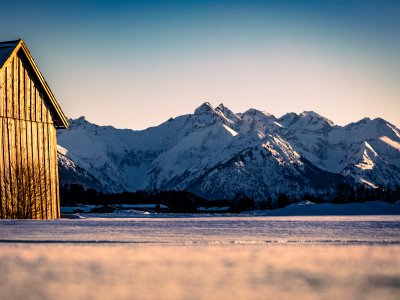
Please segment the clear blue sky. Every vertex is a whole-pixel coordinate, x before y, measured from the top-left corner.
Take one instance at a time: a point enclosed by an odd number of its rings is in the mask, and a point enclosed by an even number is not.
[[[217,105],[221,102],[238,113],[252,107],[267,111],[278,116],[291,111],[313,110],[342,125],[366,117],[382,117],[399,126],[400,118],[400,1],[190,1],[13,1],[1,4],[2,16],[0,31],[0,41],[23,37],[68,118],[83,115],[95,123],[123,128],[141,129],[159,124],[170,117],[191,112],[205,100]]]

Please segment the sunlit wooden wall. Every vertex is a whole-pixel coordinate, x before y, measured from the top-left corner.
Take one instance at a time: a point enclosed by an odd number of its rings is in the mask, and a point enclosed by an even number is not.
[[[56,138],[56,130],[53,123],[53,117],[43,93],[39,87],[38,81],[22,53],[17,53],[3,68],[0,73],[0,176],[1,218],[8,218],[20,216],[24,206],[31,210],[26,216],[36,219],[51,219],[60,217]]]

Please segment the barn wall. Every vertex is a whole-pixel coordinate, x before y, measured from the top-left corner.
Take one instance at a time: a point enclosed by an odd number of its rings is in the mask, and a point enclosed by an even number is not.
[[[60,214],[59,205],[58,177],[57,162],[56,135],[52,115],[44,95],[39,86],[33,72],[23,56],[16,55],[0,73],[0,178],[1,218],[8,218],[15,216],[38,219],[44,219],[59,218]]]

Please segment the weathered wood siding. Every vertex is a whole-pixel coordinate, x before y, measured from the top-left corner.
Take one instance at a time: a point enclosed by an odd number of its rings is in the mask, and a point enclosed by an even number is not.
[[[44,98],[44,92],[39,88],[38,81],[22,53],[16,55],[0,72],[0,192],[1,218],[8,218],[19,209],[20,212],[24,205],[30,208],[34,219],[51,219],[60,217],[59,200],[56,137],[56,130],[53,123],[53,116],[48,106],[49,100]]]

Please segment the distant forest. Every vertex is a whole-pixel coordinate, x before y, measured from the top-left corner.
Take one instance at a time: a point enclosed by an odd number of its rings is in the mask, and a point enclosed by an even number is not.
[[[208,200],[192,193],[187,191],[148,191],[126,192],[110,194],[106,194],[92,189],[85,189],[82,185],[76,184],[60,187],[60,196],[61,206],[71,206],[79,204],[94,204],[99,205],[122,204],[162,204],[168,206],[170,212],[179,213],[196,213],[199,207],[229,207],[229,211],[233,213],[239,213],[244,211],[257,209],[262,210],[282,208],[291,204],[307,200],[316,203],[327,203],[342,204],[354,202],[361,202],[377,200],[393,203],[400,199],[400,185],[393,189],[389,188],[383,190],[378,188],[374,189],[369,188],[362,185],[355,186],[342,183],[337,186],[335,195],[329,199],[323,197],[306,194],[299,198],[293,199],[282,193],[275,199],[270,198],[260,201],[254,201],[253,198],[243,194],[238,194],[232,199],[228,199]]]

